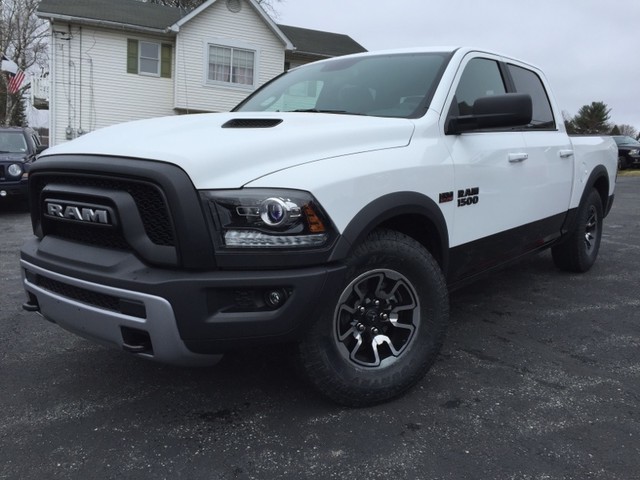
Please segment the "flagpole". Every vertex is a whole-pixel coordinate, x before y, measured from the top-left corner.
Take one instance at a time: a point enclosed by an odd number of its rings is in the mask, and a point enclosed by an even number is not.
[[[4,126],[8,126],[9,124],[10,119],[9,115],[10,109],[9,110],[10,100],[10,96],[8,90],[8,82],[6,76],[5,77],[5,87],[6,85],[5,92],[6,98],[5,105],[5,109]]]

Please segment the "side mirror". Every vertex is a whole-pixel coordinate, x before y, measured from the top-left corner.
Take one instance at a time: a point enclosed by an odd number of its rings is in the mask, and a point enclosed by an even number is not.
[[[528,125],[532,119],[532,100],[530,95],[524,94],[509,93],[478,98],[473,104],[473,114],[449,118],[447,123],[446,134],[458,134],[469,131],[493,128],[508,128]]]

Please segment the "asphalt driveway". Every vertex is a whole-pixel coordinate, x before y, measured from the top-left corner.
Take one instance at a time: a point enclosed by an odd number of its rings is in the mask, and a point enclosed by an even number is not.
[[[31,234],[28,213],[0,204],[0,479],[305,479],[580,479],[625,480],[640,478],[640,177],[619,178],[615,207],[606,221],[600,257],[595,267],[584,276],[557,272],[548,252],[452,294],[451,326],[442,354],[429,375],[408,396],[381,406],[356,410],[337,407],[319,398],[297,378],[285,352],[277,347],[230,354],[216,367],[204,369],[173,368],[140,360],[80,339],[20,308],[23,298],[18,265],[19,245]]]

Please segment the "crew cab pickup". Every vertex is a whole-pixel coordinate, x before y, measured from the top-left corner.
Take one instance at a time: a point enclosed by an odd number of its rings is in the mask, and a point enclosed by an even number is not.
[[[575,272],[589,271],[598,256],[604,219],[613,204],[618,151],[610,137],[569,137],[542,71],[520,61],[467,47],[379,52],[330,59],[296,68],[265,84],[231,112],[158,118],[109,127],[47,150],[32,168],[29,180],[34,235],[20,251],[23,279],[28,299],[23,307],[81,336],[157,361],[187,365],[213,363],[224,351],[273,342],[292,343],[297,363],[317,390],[335,401],[350,405],[370,405],[396,397],[421,380],[433,363],[443,341],[449,317],[448,291],[524,256],[551,247],[556,267]]]

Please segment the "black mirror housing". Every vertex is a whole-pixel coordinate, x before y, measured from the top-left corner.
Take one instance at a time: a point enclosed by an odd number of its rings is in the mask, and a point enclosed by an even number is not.
[[[446,134],[459,134],[463,132],[493,128],[510,128],[528,125],[532,119],[532,100],[529,94],[509,93],[478,98],[473,104],[473,114],[449,118],[447,124]]]

